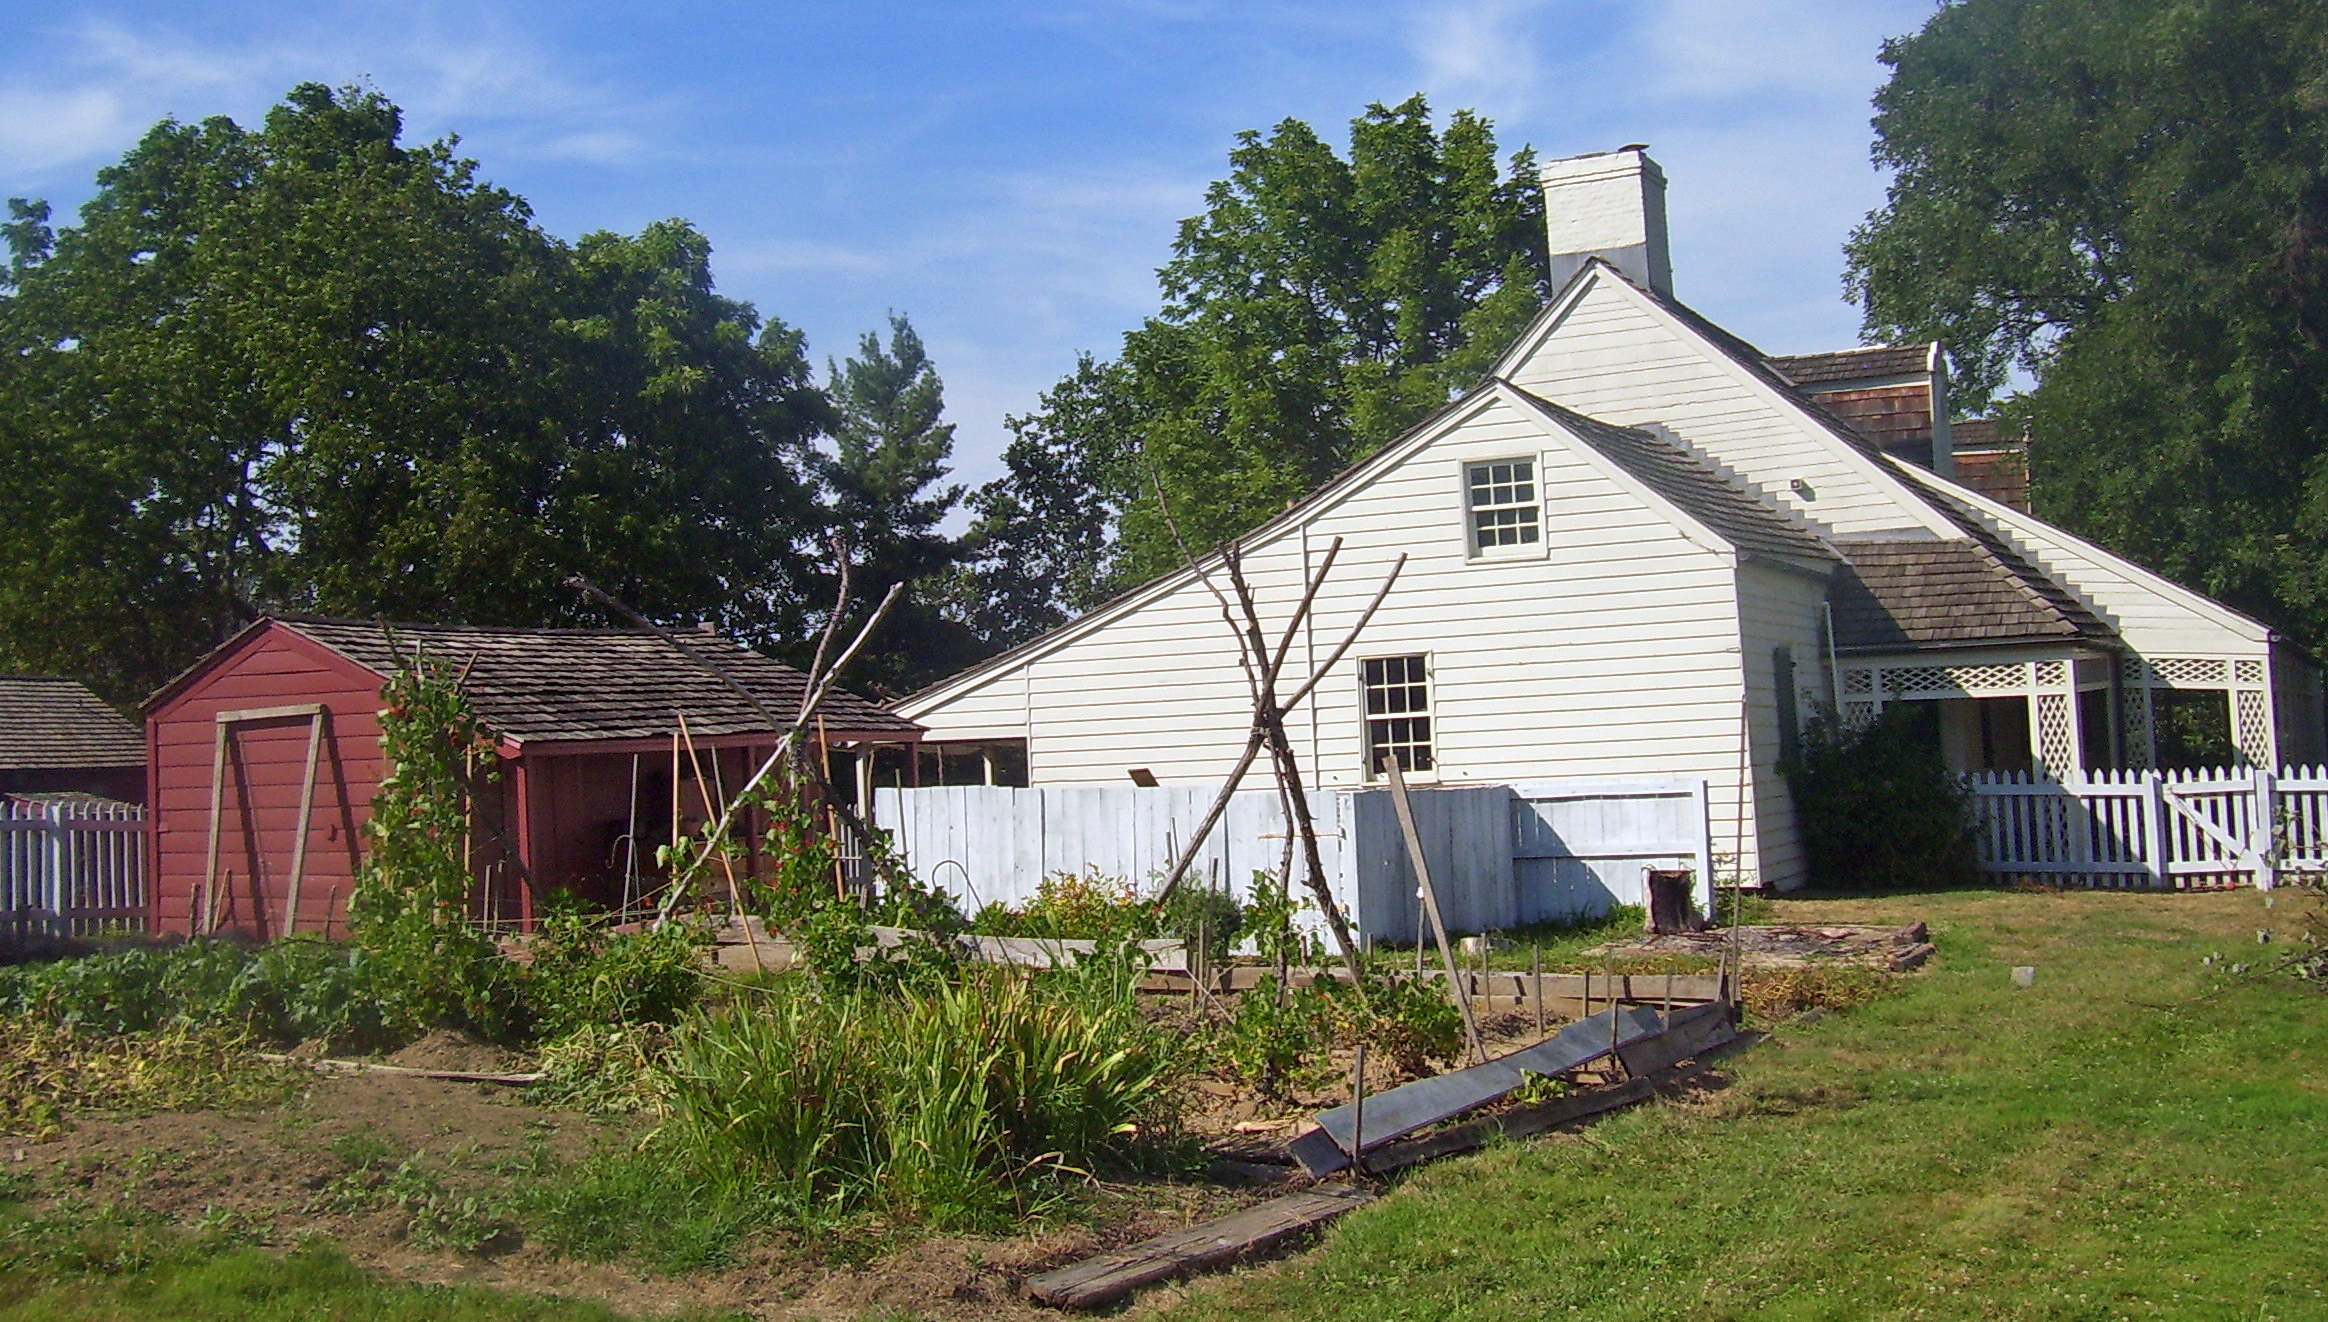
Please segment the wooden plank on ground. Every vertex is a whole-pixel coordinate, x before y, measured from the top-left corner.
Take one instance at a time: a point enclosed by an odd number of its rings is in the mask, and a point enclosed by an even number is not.
[[[1089,1309],[1110,1305],[1144,1286],[1252,1257],[1315,1229],[1372,1200],[1374,1195],[1354,1186],[1326,1185],[1293,1193],[1196,1226],[1162,1235],[1031,1278],[1026,1284],[1029,1295],[1040,1302],[1060,1308]]]

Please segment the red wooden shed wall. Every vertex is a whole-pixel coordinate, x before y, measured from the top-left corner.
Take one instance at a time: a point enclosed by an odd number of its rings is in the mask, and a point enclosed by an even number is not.
[[[381,774],[378,676],[278,625],[270,625],[234,645],[148,716],[149,815],[154,829],[152,868],[153,921],[160,931],[190,933],[205,871],[216,717],[221,712],[313,703],[330,709],[318,762],[297,930],[344,932],[345,908],[361,847],[361,831]],[[218,911],[221,929],[271,938],[291,929],[284,914],[309,733],[309,720],[293,717],[231,726],[221,804],[218,867],[222,890]]]

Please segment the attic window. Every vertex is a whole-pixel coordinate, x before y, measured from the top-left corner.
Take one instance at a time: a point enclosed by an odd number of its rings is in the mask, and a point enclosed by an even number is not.
[[[1490,555],[1538,545],[1540,538],[1541,511],[1533,459],[1520,458],[1471,464],[1466,469],[1467,496],[1472,554]]]
[[[1364,714],[1366,766],[1368,777],[1379,774],[1388,759],[1395,757],[1402,772],[1430,771],[1433,767],[1426,661],[1424,654],[1365,659],[1361,663],[1361,690]]]

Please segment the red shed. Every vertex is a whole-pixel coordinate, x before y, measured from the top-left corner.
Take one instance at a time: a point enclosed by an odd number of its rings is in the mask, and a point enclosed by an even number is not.
[[[655,847],[697,827],[773,748],[779,733],[761,709],[783,721],[800,708],[804,675],[705,629],[679,635],[680,647],[645,631],[531,630],[274,617],[249,625],[146,702],[152,922],[162,932],[233,931],[259,937],[340,929],[382,767],[379,714],[383,681],[418,651],[460,674],[474,711],[495,738],[501,774],[477,806],[471,847],[479,919],[528,922],[541,895],[563,888],[602,908],[622,907],[656,885]],[[918,743],[921,727],[853,694],[834,692],[820,710],[827,749]]]

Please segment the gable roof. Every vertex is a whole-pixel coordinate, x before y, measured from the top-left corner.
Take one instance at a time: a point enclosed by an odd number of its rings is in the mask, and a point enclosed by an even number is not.
[[[1772,356],[1765,358],[1768,364],[1798,388],[1900,376],[1922,375],[1931,368],[1931,345],[1879,345],[1813,354]]]
[[[68,678],[40,676],[0,676],[0,769],[107,769],[141,767],[147,762],[143,734],[84,685]]]
[[[1647,430],[1604,423],[1505,382],[1511,392],[1678,509],[1742,551],[1831,562],[1834,556],[1819,540],[1778,511],[1760,503],[1678,444]]]
[[[419,650],[465,673],[464,688],[478,717],[497,734],[516,744],[669,737],[683,712],[691,734],[703,737],[775,733],[769,721],[710,671],[712,667],[757,699],[778,722],[789,722],[802,703],[806,678],[801,672],[708,631],[675,634],[694,660],[678,655],[668,642],[646,631],[502,628],[279,617],[274,622],[386,678]],[[829,732],[917,734],[923,727],[856,695],[835,689],[821,708]]]

